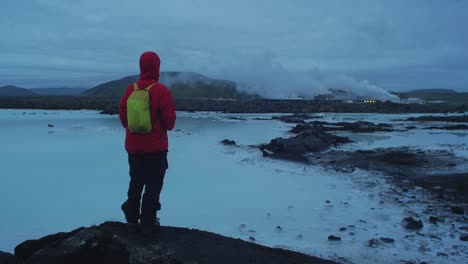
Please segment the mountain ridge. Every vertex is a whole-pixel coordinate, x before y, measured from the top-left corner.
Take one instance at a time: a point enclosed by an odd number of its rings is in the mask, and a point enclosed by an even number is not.
[[[79,95],[85,91],[87,90],[87,88],[83,88],[63,87],[55,87],[53,88],[30,88],[29,90],[38,95],[43,96],[54,96],[75,95]]]
[[[237,89],[237,84],[233,81],[218,79],[213,79],[198,73],[192,72],[184,72],[169,71],[165,72],[161,72],[159,81],[170,89],[174,97],[175,98],[194,99],[192,98],[209,99],[221,98],[228,99],[255,98],[255,95],[250,95]],[[139,75],[130,75],[117,80],[112,80],[98,85],[82,93],[82,96],[108,97],[113,98],[121,97],[128,86],[139,79]]]
[[[36,94],[30,90],[26,88],[10,85],[6,85],[8,86],[4,86],[0,87],[0,96],[33,96]]]

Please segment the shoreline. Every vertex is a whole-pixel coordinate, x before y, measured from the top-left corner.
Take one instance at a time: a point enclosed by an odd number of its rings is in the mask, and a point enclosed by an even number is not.
[[[234,100],[194,99],[174,99],[175,106],[177,111],[198,112],[248,113],[317,113],[321,112],[348,113],[371,113],[394,114],[425,113],[463,113],[468,111],[468,104],[464,105],[432,104],[398,104],[387,102],[380,102],[371,104],[367,103],[346,103],[339,101],[299,100],[274,100],[268,99]],[[94,110],[101,111],[102,114],[118,114],[120,98],[87,97],[79,96],[35,96],[33,97],[0,97],[0,109],[32,109],[55,110]]]

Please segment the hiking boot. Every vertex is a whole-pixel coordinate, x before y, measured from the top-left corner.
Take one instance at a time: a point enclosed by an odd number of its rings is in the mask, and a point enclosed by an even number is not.
[[[124,214],[125,216],[125,220],[127,220],[127,223],[138,223],[138,220],[139,216],[136,216],[136,217],[130,214],[130,211],[128,207],[128,201],[125,201],[120,208]]]
[[[160,223],[158,218],[156,218],[156,219],[153,223],[149,224],[142,223],[141,226],[141,232],[144,236],[148,236],[155,232],[159,230],[160,227]]]
[[[123,212],[127,221],[128,221],[129,215],[128,206],[128,202],[126,201],[121,205],[121,209]]]
[[[134,219],[129,218],[129,214],[128,203],[127,201],[121,205],[121,209],[123,212],[125,216],[127,223],[126,227],[128,232],[134,233],[138,232],[138,218]]]

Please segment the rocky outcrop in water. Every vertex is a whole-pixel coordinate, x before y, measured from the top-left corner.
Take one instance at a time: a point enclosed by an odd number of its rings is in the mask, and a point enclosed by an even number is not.
[[[446,130],[468,130],[468,125],[460,124],[461,125],[444,126],[436,126],[430,127],[427,129],[431,129]]]
[[[236,144],[237,143],[233,140],[225,139],[220,142],[220,143],[227,146],[235,146]]]
[[[368,171],[373,171],[386,174],[390,176],[393,183],[406,189],[415,185],[423,187],[433,192],[442,196],[449,195],[461,201],[468,201],[468,173],[459,170],[457,167],[462,165],[468,163],[468,159],[460,157],[449,151],[439,150],[423,150],[406,147],[398,148],[382,148],[370,150],[344,151],[338,151],[334,150],[319,154],[311,153],[308,157],[308,161],[312,164],[320,165],[326,168],[342,172],[353,172],[356,168]]]
[[[330,147],[352,142],[349,138],[336,136],[327,133],[318,128],[312,127],[312,128],[302,131],[302,133],[296,136],[288,138],[277,138],[270,141],[270,143],[259,146],[262,151],[264,156],[301,162],[306,162],[309,160],[304,156],[308,153],[313,152],[318,152],[329,149]]]
[[[273,116],[272,119],[275,120],[279,120],[283,122],[288,123],[304,124],[305,122],[305,120],[312,119],[319,119],[324,117],[322,116],[312,115],[306,114],[302,113],[304,114],[297,114],[281,116]]]
[[[427,122],[455,122],[468,123],[468,115],[463,115],[459,116],[427,116],[413,117],[406,119],[406,121],[410,121]]]
[[[318,121],[314,121],[312,122],[299,124],[295,127],[289,132],[297,134],[312,128],[317,127],[325,131],[348,131],[358,133],[384,132],[389,132],[394,131],[391,124],[380,123],[376,124],[371,122],[363,121],[359,121],[351,123],[349,122],[338,122],[334,123]]]

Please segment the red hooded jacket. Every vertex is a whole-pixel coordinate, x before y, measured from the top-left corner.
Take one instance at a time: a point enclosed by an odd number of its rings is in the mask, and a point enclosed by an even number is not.
[[[175,124],[176,116],[172,95],[168,88],[159,83],[160,65],[160,60],[158,55],[153,52],[144,52],[140,58],[140,77],[137,84],[140,89],[144,89],[154,83],[158,83],[150,89],[151,105],[151,118],[153,125],[152,131],[148,134],[132,134],[127,127],[127,100],[134,89],[133,84],[128,86],[121,100],[119,116],[122,124],[126,129],[125,148],[129,154],[147,153],[152,154],[163,152],[168,150],[168,140],[167,131],[173,129]]]

